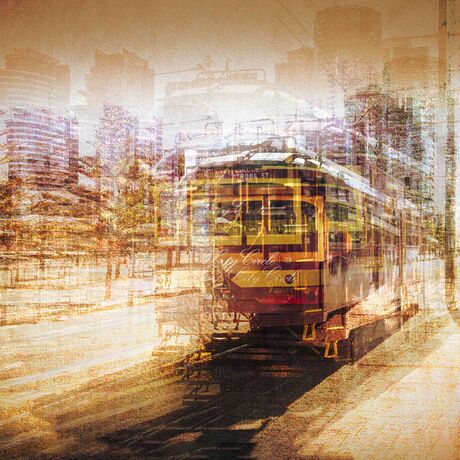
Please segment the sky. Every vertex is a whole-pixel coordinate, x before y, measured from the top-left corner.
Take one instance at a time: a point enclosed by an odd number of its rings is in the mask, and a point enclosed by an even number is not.
[[[286,51],[303,46],[313,46],[313,23],[316,12],[331,5],[360,5],[374,9],[382,14],[383,38],[407,36],[423,36],[412,41],[412,46],[429,46],[433,57],[437,52],[437,42],[434,36],[438,29],[438,0],[355,0],[348,2],[333,0],[0,0],[0,67],[4,56],[18,48],[33,48],[58,59],[71,68],[71,103],[77,105],[86,102],[83,94],[86,76],[94,62],[95,50],[118,54],[124,48],[147,60],[156,73],[181,71],[195,66],[211,55],[215,69],[224,67],[227,62],[231,68],[264,68],[270,81],[274,79],[274,63],[286,61]],[[194,72],[156,76],[156,100],[161,100],[166,82],[194,78]],[[459,55],[460,45],[453,52]]]
[[[212,57],[216,68],[224,66],[228,58],[230,67],[265,67],[269,78],[273,78],[273,64],[285,60],[286,50],[306,46],[313,46],[313,20],[317,11],[331,5],[348,5],[346,2],[322,0],[78,0],[0,0],[0,58],[17,48],[30,47],[50,55],[71,66],[72,90],[72,103],[84,102],[81,92],[85,83],[85,77],[94,61],[95,49],[107,52],[117,52],[127,49],[148,60],[156,72],[177,71],[193,67],[208,55]],[[371,0],[367,1],[354,1],[350,4],[367,6],[382,13],[384,37],[433,34],[437,28],[437,0]],[[159,95],[166,79],[174,80],[187,78],[187,74],[174,74],[157,78]]]

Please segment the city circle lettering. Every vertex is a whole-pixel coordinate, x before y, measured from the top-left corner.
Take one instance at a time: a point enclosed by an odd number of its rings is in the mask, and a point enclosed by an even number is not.
[[[230,255],[227,249],[222,249],[215,256],[215,266],[219,267],[224,273],[232,273],[232,279],[243,275],[246,283],[254,286],[260,282],[268,284],[278,282],[283,282],[285,278],[277,272],[282,270],[281,266],[276,264],[279,257],[279,252],[272,253],[267,259],[256,257],[261,253],[260,249],[244,249],[240,251],[239,256]],[[297,280],[301,270],[296,270],[289,274]],[[206,280],[210,281],[214,278],[212,272]],[[248,271],[249,266],[257,269],[253,271]]]

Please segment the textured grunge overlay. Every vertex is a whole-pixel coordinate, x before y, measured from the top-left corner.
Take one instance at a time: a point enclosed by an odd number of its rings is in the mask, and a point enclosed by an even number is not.
[[[11,459],[375,459],[460,460],[460,315],[457,307],[460,221],[457,217],[460,72],[460,0],[0,0],[0,458]]]

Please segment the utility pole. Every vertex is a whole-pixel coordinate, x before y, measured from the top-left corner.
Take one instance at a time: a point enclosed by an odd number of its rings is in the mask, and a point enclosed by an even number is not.
[[[455,21],[455,0],[439,0],[438,74],[439,82],[439,97],[438,115],[445,124],[445,132],[441,122],[440,126],[445,135],[444,157],[445,195],[444,230],[445,276],[445,293],[447,308],[456,309],[456,224],[455,220],[456,204],[456,158],[455,135],[455,100],[451,93],[451,80],[448,49],[449,35],[449,25]]]

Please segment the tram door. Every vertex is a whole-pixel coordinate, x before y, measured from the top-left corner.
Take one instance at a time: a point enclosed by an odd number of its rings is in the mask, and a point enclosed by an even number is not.
[[[304,232],[304,240],[305,252],[310,253],[316,253],[318,250],[318,221],[316,216],[317,212],[316,208],[313,204],[308,202],[302,201],[301,205],[302,225]]]
[[[324,301],[324,307],[326,311],[331,311],[341,307],[347,304],[348,294],[348,285],[347,280],[348,272],[347,247],[347,241],[348,209],[344,203],[338,202],[335,196],[332,196],[332,200],[325,203],[325,234],[326,258],[323,271]]]

